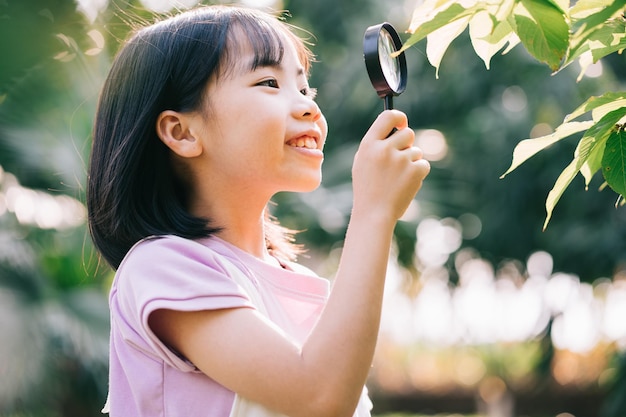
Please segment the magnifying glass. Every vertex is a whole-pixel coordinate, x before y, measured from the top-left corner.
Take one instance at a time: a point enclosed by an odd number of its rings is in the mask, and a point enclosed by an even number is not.
[[[396,30],[391,24],[384,22],[384,23],[368,27],[364,35],[363,44],[364,58],[367,71],[371,82],[379,97],[384,98],[384,110],[393,109],[393,96],[397,96],[405,90],[407,79],[407,75],[406,58],[403,52],[394,57],[392,55],[402,47],[402,42]]]

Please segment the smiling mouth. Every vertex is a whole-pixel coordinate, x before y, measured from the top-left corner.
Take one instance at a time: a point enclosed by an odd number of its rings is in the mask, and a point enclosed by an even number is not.
[[[287,143],[288,146],[301,148],[312,149],[317,149],[317,144],[316,140],[310,137],[301,137],[299,138],[293,139],[288,142]]]

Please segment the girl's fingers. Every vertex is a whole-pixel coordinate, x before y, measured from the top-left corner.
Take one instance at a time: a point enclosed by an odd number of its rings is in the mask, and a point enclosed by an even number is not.
[[[400,131],[408,127],[408,120],[405,114],[397,110],[386,110],[381,113],[373,123],[363,139],[366,140],[384,140],[393,137]],[[398,130],[390,136],[390,134],[394,129]]]
[[[418,177],[419,177],[423,180],[429,173],[431,168],[430,165],[429,161],[426,160],[420,157],[420,158],[412,162],[416,165],[418,169],[417,170]]]
[[[412,146],[410,147],[412,158],[410,159],[414,162],[418,160],[423,158],[423,152],[420,147]]]
[[[390,146],[400,150],[406,150],[412,147],[415,141],[415,133],[410,127],[406,127],[396,131],[386,139],[390,142]]]

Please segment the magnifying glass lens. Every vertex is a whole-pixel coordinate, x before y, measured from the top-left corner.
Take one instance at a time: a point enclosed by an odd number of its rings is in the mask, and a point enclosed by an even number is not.
[[[386,22],[381,24],[368,27],[365,33],[363,41],[363,49],[366,68],[371,82],[378,95],[385,100],[385,108],[393,108],[392,98],[402,93],[406,86],[407,75],[406,60],[403,52],[396,56],[394,54],[402,47],[402,43],[398,34],[391,24]]]
[[[400,81],[401,81],[400,68],[397,58],[392,57],[392,54],[396,51],[393,40],[388,31],[383,28],[378,39],[378,51],[381,68],[384,76],[391,89],[395,91],[399,91]]]

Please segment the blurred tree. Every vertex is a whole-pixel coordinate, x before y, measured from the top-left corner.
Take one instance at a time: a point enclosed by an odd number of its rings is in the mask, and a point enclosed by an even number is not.
[[[102,279],[95,279],[98,275],[96,262],[83,260],[83,256],[93,250],[85,241],[85,228],[81,227],[64,230],[43,230],[36,227],[19,225],[14,216],[6,214],[0,218],[0,331],[2,335],[0,367],[3,376],[0,385],[0,415],[65,416],[97,416],[106,395],[109,323],[106,299],[101,287]]]
[[[403,46],[403,50],[423,39],[428,38],[427,53],[429,61],[438,69],[449,44],[467,28],[475,51],[489,69],[491,58],[506,46],[504,54],[521,43],[534,58],[548,66],[555,73],[578,61],[581,68],[579,79],[583,77],[589,67],[608,55],[626,49],[626,7],[623,0],[580,0],[570,5],[569,1],[558,2],[527,0],[504,0],[500,2],[477,0],[466,2],[450,0],[443,2],[420,2],[415,8],[409,30],[412,34]],[[554,132],[520,142],[514,151],[512,164],[503,177],[539,151],[564,138],[585,131],[572,162],[558,178],[546,201],[547,216],[544,227],[548,224],[555,206],[563,192],[578,172],[584,176],[587,186],[597,171],[601,171],[607,184],[623,198],[626,193],[626,174],[624,167],[626,161],[622,156],[622,135],[626,118],[626,92],[604,94],[600,97],[592,97],[567,116]],[[592,112],[592,120],[574,121],[587,112]]]
[[[73,218],[71,226],[43,225],[43,220],[68,214],[69,207],[54,204],[72,197],[82,200],[92,115],[101,78],[99,68],[106,68],[101,60],[83,53],[93,47],[94,39],[87,35],[88,25],[72,0],[34,1],[6,1],[0,3],[0,51],[3,63],[0,67],[0,266],[1,352],[0,415],[58,416],[97,416],[106,396],[108,345],[108,312],[103,284],[107,269],[99,268],[87,236],[84,220]],[[36,212],[43,217],[36,219],[28,215]]]

